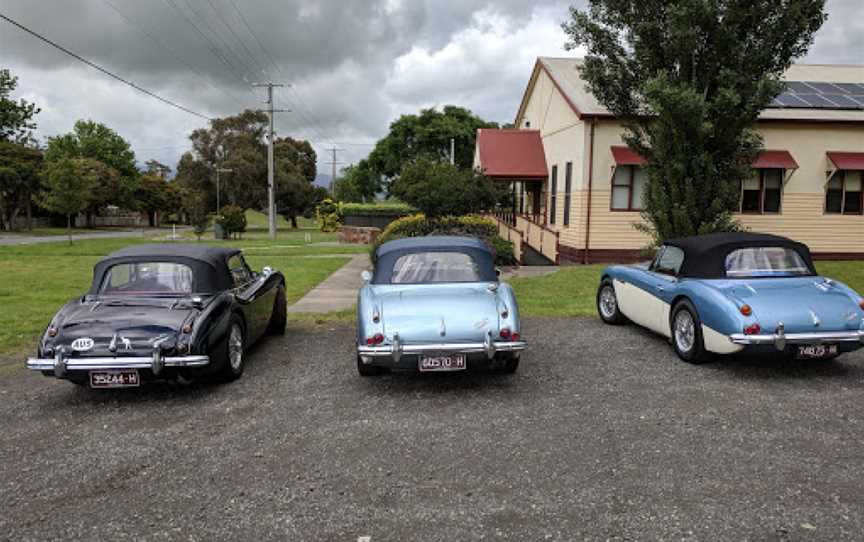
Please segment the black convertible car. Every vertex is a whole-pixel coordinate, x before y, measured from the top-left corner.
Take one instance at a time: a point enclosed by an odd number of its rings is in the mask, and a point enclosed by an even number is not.
[[[243,374],[245,348],[267,333],[284,334],[286,323],[285,277],[267,267],[260,273],[252,272],[239,250],[192,244],[151,244],[130,247],[113,253],[96,264],[90,292],[69,302],[53,318],[39,343],[36,357],[27,360],[27,368],[94,388],[139,386],[142,381],[158,379],[188,380],[208,375],[223,381],[235,380]]]

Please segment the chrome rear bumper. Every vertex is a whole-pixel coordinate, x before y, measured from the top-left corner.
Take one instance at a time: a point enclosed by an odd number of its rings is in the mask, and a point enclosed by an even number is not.
[[[403,344],[396,333],[390,345],[372,346],[359,345],[357,349],[358,354],[362,358],[386,358],[392,358],[393,362],[398,362],[403,354],[442,353],[459,353],[470,354],[483,353],[491,360],[497,352],[520,352],[525,349],[528,344],[524,341],[491,341],[491,335],[487,335],[485,342],[469,343],[435,343]]]
[[[69,358],[59,354],[53,358],[27,358],[26,365],[28,369],[40,371],[53,371],[56,377],[63,377],[67,371],[79,371],[125,369],[148,369],[158,376],[164,367],[203,367],[210,363],[210,356],[202,355],[171,357],[164,357],[157,351],[150,357],[91,357]]]
[[[743,345],[773,345],[779,350],[784,350],[787,344],[822,344],[852,342],[860,342],[864,345],[864,329],[857,330],[795,333],[786,334],[782,322],[774,334],[759,334],[755,335],[733,334],[729,337],[733,343]]]

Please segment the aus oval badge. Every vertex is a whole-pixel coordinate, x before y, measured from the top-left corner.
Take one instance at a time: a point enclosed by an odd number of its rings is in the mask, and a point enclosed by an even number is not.
[[[90,351],[94,346],[94,340],[88,337],[82,337],[74,340],[71,345],[72,349],[79,352]]]

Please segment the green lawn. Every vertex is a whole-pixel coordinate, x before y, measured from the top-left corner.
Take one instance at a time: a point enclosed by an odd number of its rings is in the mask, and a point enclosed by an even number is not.
[[[77,241],[71,246],[64,242],[33,245],[0,247],[0,321],[0,359],[16,358],[32,349],[39,335],[58,308],[70,299],[85,292],[89,288],[93,265],[103,256],[124,246],[153,241],[149,239],[104,239],[88,241]],[[303,246],[303,233],[281,233],[275,243],[265,239],[253,239],[206,243],[224,246],[234,246],[244,249],[250,265],[257,269],[268,265],[283,272],[287,277],[287,300],[291,304],[348,261],[351,255],[369,250],[366,246]],[[318,241],[335,239],[334,235],[318,233],[312,236]],[[345,257],[312,258],[303,256],[334,254]]]
[[[266,214],[255,210],[247,210],[245,214],[247,221],[247,230],[268,230],[268,218]],[[301,229],[316,229],[319,227],[316,220],[298,217],[298,227]],[[291,230],[290,224],[282,215],[277,215],[277,230]]]

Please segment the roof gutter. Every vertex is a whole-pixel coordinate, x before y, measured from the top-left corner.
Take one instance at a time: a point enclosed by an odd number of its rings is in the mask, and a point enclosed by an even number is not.
[[[594,150],[595,128],[596,120],[592,118],[590,121],[589,144],[588,169],[588,182],[587,205],[586,219],[585,240],[585,247],[583,253],[583,264],[588,264],[590,259],[589,255],[590,249],[590,238],[591,216],[593,181],[593,160]]]

